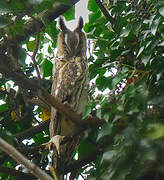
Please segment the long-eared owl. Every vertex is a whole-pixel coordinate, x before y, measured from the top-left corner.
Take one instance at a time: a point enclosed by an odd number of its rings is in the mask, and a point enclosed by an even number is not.
[[[69,30],[66,26],[62,17],[59,17],[59,25],[60,31],[58,35],[57,48],[57,52],[56,57],[54,61],[53,74],[53,82],[52,87],[51,94],[57,98],[60,102],[65,103],[71,107],[71,109],[77,113],[82,114],[82,113],[87,102],[88,90],[88,68],[86,54],[86,36],[82,30],[83,26],[83,20],[81,16],[79,19],[78,24],[74,31]],[[67,136],[71,134],[75,130],[76,126],[70,119],[63,114],[58,113],[56,109],[52,108],[51,110],[50,133],[51,138],[56,135]],[[68,163],[65,161],[70,161],[73,155],[73,151],[78,140],[74,140],[71,142],[66,143],[61,151],[60,156],[60,160],[64,165]]]

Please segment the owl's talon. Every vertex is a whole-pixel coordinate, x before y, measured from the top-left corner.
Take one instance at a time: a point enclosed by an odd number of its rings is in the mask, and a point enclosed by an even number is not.
[[[47,147],[50,151],[51,149],[52,144],[54,144],[56,148],[58,154],[60,157],[60,144],[63,139],[65,136],[58,135],[54,136],[53,136],[48,143],[42,144],[46,146],[46,149]]]

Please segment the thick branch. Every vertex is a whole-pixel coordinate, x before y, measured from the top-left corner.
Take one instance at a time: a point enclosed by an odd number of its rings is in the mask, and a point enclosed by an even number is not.
[[[100,1],[101,0],[95,0],[95,1],[104,15],[109,21],[112,25],[114,24],[114,20],[110,15],[106,9]]]
[[[40,133],[40,132],[48,129],[50,120],[46,120],[48,121],[43,122],[38,125],[34,127],[28,128],[30,129],[25,130],[22,132],[16,135],[15,137],[19,139],[19,140],[31,138],[32,137],[38,133]]]
[[[72,111],[70,107],[58,101],[57,98],[56,98],[48,93],[45,89],[42,88],[42,95],[39,97],[53,107],[57,109],[61,114],[64,114],[70,118],[70,120],[78,126],[94,128],[96,128],[102,125],[105,121],[106,120],[102,120],[96,117],[88,117],[87,119],[83,120],[82,120],[81,116],[73,111]]]
[[[38,106],[43,108],[49,111],[51,111],[51,110],[50,106],[46,104],[39,99],[34,97],[33,98],[25,96],[24,95],[24,99],[26,103],[29,103],[33,105],[38,105]]]
[[[40,179],[45,180],[53,180],[53,178],[52,178],[42,170],[30,161],[27,159],[12,146],[6,142],[1,138],[0,139],[0,148],[12,157],[14,160],[23,165],[29,170],[30,170],[30,172]]]

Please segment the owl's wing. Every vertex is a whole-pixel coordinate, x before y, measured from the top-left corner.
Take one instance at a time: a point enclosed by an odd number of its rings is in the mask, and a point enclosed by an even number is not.
[[[83,65],[82,60],[81,62],[81,57],[77,57],[72,60],[71,60],[62,67],[59,71],[57,82],[57,86],[55,90],[55,96],[62,102],[66,102],[70,103],[71,99],[72,99],[72,95],[75,90],[75,89],[79,88],[80,82],[81,81],[83,77],[83,73],[85,73],[85,68]]]

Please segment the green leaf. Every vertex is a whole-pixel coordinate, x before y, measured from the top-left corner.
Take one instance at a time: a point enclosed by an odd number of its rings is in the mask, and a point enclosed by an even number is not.
[[[159,11],[159,13],[162,14],[160,15],[164,17],[164,6],[160,8]]]
[[[132,82],[130,85],[126,87],[125,95],[125,99],[127,99],[134,96],[136,91],[136,87]]]
[[[79,158],[83,157],[93,150],[95,146],[94,144],[87,140],[82,140],[80,143],[78,150],[78,152]]]
[[[44,11],[46,9],[51,9],[53,5],[54,1],[54,0],[53,1],[45,0],[43,1],[42,2],[37,4],[33,7],[35,7],[35,12],[39,13],[40,12]]]
[[[129,115],[133,115],[135,113],[139,112],[140,108],[139,110],[139,105],[137,101],[132,101],[129,103],[129,107],[127,104],[127,108],[126,108],[128,112],[126,113]]]
[[[157,45],[159,46],[164,46],[164,41],[162,41],[162,42]]]
[[[114,87],[119,83],[120,83],[122,79],[126,77],[126,74],[120,74],[122,73],[118,74],[112,79],[112,87]]]
[[[0,105],[0,112],[2,112],[8,109],[9,107],[9,105],[7,103],[5,104]]]
[[[100,108],[96,110],[96,115],[99,119],[103,118],[101,117],[102,111],[102,109]]]
[[[28,51],[34,52],[35,50],[36,45],[36,41],[34,39],[33,41],[29,41],[27,44],[27,47]]]
[[[107,151],[103,154],[101,162],[102,164],[104,160],[105,161],[110,162],[113,158],[113,157],[117,155],[117,151],[113,150],[108,150],[110,151]]]
[[[10,23],[9,18],[2,16],[0,16],[0,29],[5,27]]]
[[[102,68],[97,67],[95,64],[91,64],[89,67],[90,79],[94,79],[92,78],[96,77],[96,75],[100,74],[98,75],[103,76],[105,74],[106,70]]]
[[[142,46],[139,50],[137,56],[138,58],[139,56],[143,51],[144,49],[144,46]]]
[[[49,25],[46,29],[46,33],[48,33],[53,39],[57,38],[58,31],[56,27],[56,23],[57,25],[56,21],[53,21],[53,22],[49,24]]]
[[[94,26],[92,24],[88,23],[86,23],[84,27],[84,31],[87,33],[92,31],[94,28]]]
[[[25,23],[21,21],[19,22],[18,22],[12,26],[13,31],[15,31],[15,34],[24,35],[23,23]]]
[[[49,54],[53,54],[54,52],[50,45],[48,47],[48,52]]]
[[[19,48],[18,55],[19,59],[18,60],[19,64],[22,64],[20,65],[25,66],[26,65],[25,61],[27,56],[26,51],[24,48]]]
[[[37,64],[40,65],[44,59],[43,56],[43,54],[41,53],[37,53],[36,60],[37,58]]]
[[[139,21],[140,22],[136,21],[138,22],[133,22],[132,26],[133,30],[135,33],[135,34],[139,34],[140,31],[139,31],[142,25],[143,24]]]
[[[120,36],[121,37],[127,37],[129,34],[131,30],[131,26],[129,25],[128,25],[123,29],[122,30]]]
[[[146,56],[146,55],[141,58],[143,64],[146,66],[150,60],[151,56],[151,54],[149,55]]]
[[[92,106],[89,100],[87,104],[85,107],[84,112],[83,110],[83,115],[82,116],[84,120],[92,111]]]
[[[75,19],[75,6],[73,6],[73,7],[68,10],[68,11],[63,14],[63,15],[67,21],[69,21],[73,19]]]
[[[160,17],[154,20],[153,21],[151,27],[151,33],[155,36],[160,20]]]
[[[94,30],[93,34],[95,35],[93,36],[99,37],[103,30],[102,27],[102,25],[98,24]],[[106,47],[104,43],[102,46],[99,47],[106,49]],[[103,41],[100,40],[98,40],[97,44],[99,44]],[[105,42],[104,40],[103,42]],[[104,46],[103,47],[103,45],[104,45]]]
[[[9,12],[9,5],[3,0],[1,0],[0,3],[0,14],[6,13]]]
[[[106,84],[107,80],[105,79],[108,79],[104,76],[99,75],[97,79],[96,80],[96,84],[98,89],[100,90],[104,90],[106,88]]]
[[[97,19],[101,17],[101,11],[100,10],[95,13],[94,11],[94,13],[90,13],[89,16],[89,23],[94,23]]]
[[[101,129],[99,130],[97,140],[98,141],[103,137],[107,135],[110,135],[113,129],[113,125],[110,121],[110,123],[104,123]]]
[[[95,0],[89,0],[88,3],[88,10],[93,11],[91,12],[96,12],[99,8],[96,3]]]
[[[10,144],[13,145],[14,144],[14,140],[10,132],[5,130],[6,129],[0,128],[0,137],[2,138]]]
[[[25,8],[22,2],[18,1],[12,1],[11,5],[10,6],[12,10],[16,12],[17,10],[19,12],[25,9]],[[27,2],[26,0],[25,5]],[[27,5],[28,5],[28,4],[27,3]]]
[[[111,113],[110,112],[106,112],[103,117],[104,117],[104,120],[107,121],[109,120]]]
[[[42,64],[40,64],[40,66],[41,72],[43,76],[43,77],[47,77],[52,76],[52,70],[53,66],[52,62],[51,62],[47,59],[46,58]]]

